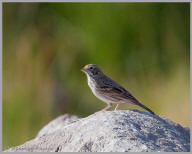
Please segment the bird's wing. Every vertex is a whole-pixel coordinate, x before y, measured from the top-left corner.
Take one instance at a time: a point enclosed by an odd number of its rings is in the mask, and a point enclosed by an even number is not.
[[[114,98],[122,100],[127,99],[130,97],[126,94],[128,93],[127,90],[126,90],[122,87],[120,86],[114,81],[107,76],[106,77],[105,75],[101,77],[103,78],[97,81],[99,82],[96,87],[98,92],[104,93],[104,94]]]
[[[106,93],[104,94],[107,95],[111,97],[120,101],[124,101],[127,102],[124,100],[128,100],[133,103],[138,102],[135,97],[134,97],[126,90],[122,87],[120,86],[118,86],[114,84],[111,85],[110,83],[109,85],[105,85],[101,86],[98,88],[96,89],[102,93]]]
[[[114,81],[107,76],[103,76],[103,78],[97,81],[100,81],[97,85],[96,89],[102,93],[106,93],[104,94],[110,96],[108,97],[113,97],[115,99],[123,101],[124,100],[129,100],[134,103],[134,102],[138,102],[127,90],[120,86]]]
[[[106,97],[112,97],[113,99],[127,103],[129,103],[137,105],[143,108],[153,114],[154,114],[154,112],[144,105],[142,104],[133,96],[127,91],[122,87],[110,87],[106,86],[108,87],[101,87],[100,91],[101,90],[102,92],[102,90],[106,91],[102,93],[106,93],[104,94],[108,96]]]
[[[116,82],[109,78],[108,77],[105,81],[104,79],[102,85],[101,82],[99,87],[97,87],[97,91],[102,93],[103,94],[107,97],[110,98],[110,97],[117,101],[121,101],[127,103],[131,103],[139,106],[143,108],[153,114],[155,113],[152,111],[144,105],[142,104],[133,96],[125,89],[117,84]]]

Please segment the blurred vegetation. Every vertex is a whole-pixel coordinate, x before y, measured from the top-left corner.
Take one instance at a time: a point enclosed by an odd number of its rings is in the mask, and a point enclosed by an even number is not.
[[[83,117],[87,116],[103,108],[106,104],[97,99],[88,88],[86,76],[80,70],[85,64],[92,63],[96,64],[101,67],[104,72],[127,89],[144,104],[153,110],[157,114],[170,119],[185,126],[190,126],[189,80],[190,30],[190,7],[189,3],[4,3],[3,6],[3,149],[21,144],[28,140],[32,139],[43,126],[59,115],[66,113],[74,114]],[[128,109],[132,108],[143,109],[127,104],[122,104],[119,109]]]

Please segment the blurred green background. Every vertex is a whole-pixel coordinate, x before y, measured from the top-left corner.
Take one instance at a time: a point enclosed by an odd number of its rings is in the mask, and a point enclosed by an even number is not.
[[[43,126],[56,117],[62,114],[68,113],[77,115],[81,117],[85,117],[103,108],[106,104],[97,99],[91,92],[87,84],[87,77],[79,70],[86,64],[91,63],[96,64],[109,76],[131,92],[134,96],[151,109],[157,114],[170,119],[185,126],[190,126],[189,79],[190,31],[190,7],[189,3],[3,3],[3,148],[18,145],[35,137],[38,132]],[[127,104],[121,104],[120,109],[143,109]]]

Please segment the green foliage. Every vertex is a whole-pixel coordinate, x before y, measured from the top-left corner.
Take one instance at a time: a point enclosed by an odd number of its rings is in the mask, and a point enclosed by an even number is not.
[[[85,64],[92,63],[96,64],[101,67],[104,72],[127,89],[144,104],[159,114],[179,123],[188,126],[190,125],[189,111],[189,45],[190,7],[189,3],[4,3],[3,6],[3,148],[17,145],[35,137],[39,129],[49,121],[60,114],[69,113],[84,117],[89,115],[103,108],[105,104],[93,96],[87,85],[86,76],[79,71]],[[123,104],[119,107],[122,109],[134,108],[141,109],[127,104]]]

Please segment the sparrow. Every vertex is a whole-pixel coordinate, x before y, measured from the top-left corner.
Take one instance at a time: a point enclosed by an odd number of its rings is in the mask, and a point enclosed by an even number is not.
[[[100,111],[104,111],[108,109],[113,105],[111,104],[116,104],[116,106],[114,110],[117,110],[120,103],[129,103],[137,105],[141,107],[146,110],[152,114],[156,114],[155,113],[144,105],[142,104],[129,92],[121,86],[106,75],[102,72],[100,68],[94,64],[88,64],[82,68],[81,71],[85,73],[87,77],[88,83],[88,85],[93,93],[97,98],[101,100],[107,104],[107,106]]]

